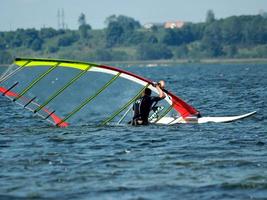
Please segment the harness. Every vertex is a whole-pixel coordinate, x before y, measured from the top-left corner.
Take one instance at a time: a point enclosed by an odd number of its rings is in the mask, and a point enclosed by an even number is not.
[[[144,97],[140,97],[142,98],[137,99],[134,104],[133,106],[134,114],[133,120],[137,119],[141,119],[141,115],[142,117],[141,112],[141,107]]]
[[[157,103],[158,102],[153,102],[151,106],[150,103],[150,101],[153,101],[149,98],[151,97],[144,96],[136,100],[133,106],[134,116],[132,120],[132,124],[135,125],[147,125],[149,122],[150,121],[149,116],[149,112],[152,110],[157,110],[157,107],[155,107]]]

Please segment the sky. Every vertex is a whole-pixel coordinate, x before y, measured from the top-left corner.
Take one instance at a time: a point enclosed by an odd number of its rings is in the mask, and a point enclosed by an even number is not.
[[[125,15],[133,18],[137,20],[142,24],[153,22],[158,23],[162,22],[180,20],[190,22],[201,22],[205,21],[206,14],[208,10],[213,10],[217,19],[235,15],[256,15],[262,10],[267,11],[267,0],[0,0],[0,31],[6,31],[15,30],[18,28],[34,28],[39,29],[43,27],[49,27],[58,28],[58,10],[64,10],[64,19],[66,26],[70,29],[78,29],[78,18],[82,12],[86,17],[87,23],[91,25],[93,29],[100,29],[105,27],[104,20],[111,15]]]

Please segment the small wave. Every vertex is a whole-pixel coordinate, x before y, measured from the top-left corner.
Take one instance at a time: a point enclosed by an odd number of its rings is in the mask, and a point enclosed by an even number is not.
[[[267,189],[267,184],[266,182],[262,183],[248,182],[240,182],[238,183],[225,183],[221,184],[221,187],[224,189],[243,189],[241,190],[246,189]]]

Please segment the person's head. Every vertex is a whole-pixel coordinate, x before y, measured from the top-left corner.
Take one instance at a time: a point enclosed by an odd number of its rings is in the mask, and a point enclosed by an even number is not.
[[[158,83],[161,89],[164,89],[165,87],[165,82],[162,80],[161,79]]]
[[[152,92],[151,89],[147,88],[146,88],[143,93],[143,95],[145,95],[150,96]]]

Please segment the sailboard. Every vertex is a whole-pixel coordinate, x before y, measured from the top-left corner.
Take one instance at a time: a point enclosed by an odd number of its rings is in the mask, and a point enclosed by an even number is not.
[[[109,66],[92,63],[66,60],[54,59],[16,58],[13,63],[8,69],[0,78],[0,94],[1,94],[24,108],[29,110],[55,126],[62,127],[67,127],[74,124],[92,124],[107,125],[127,123],[132,117],[132,105],[141,95],[146,88],[150,88],[155,96],[159,93],[153,85],[152,81],[125,70]],[[219,118],[201,117],[199,111],[179,97],[168,91],[164,90],[166,97],[161,101],[158,108],[149,118],[151,123],[161,124],[194,123],[219,122],[227,122],[245,118],[254,114],[255,112],[240,116]]]
[[[171,125],[179,123],[196,123],[200,124],[205,123],[227,123],[239,120],[244,119],[253,115],[256,114],[256,111],[255,111],[241,115],[231,116],[212,117],[198,117],[196,116],[184,118],[180,117],[165,117],[161,119],[158,123],[167,124]]]

